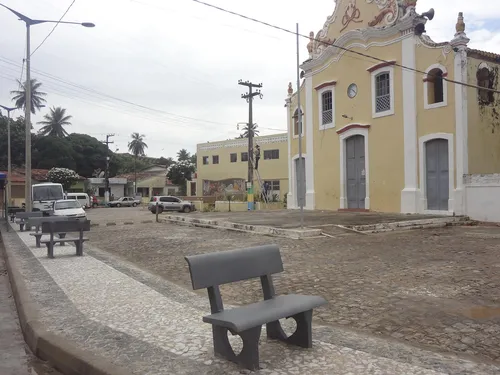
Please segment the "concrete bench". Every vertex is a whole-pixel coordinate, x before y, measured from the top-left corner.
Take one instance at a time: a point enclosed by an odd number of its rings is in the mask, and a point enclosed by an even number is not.
[[[31,236],[35,237],[36,241],[36,246],[38,249],[41,245],[40,241],[43,234],[41,231],[41,226],[43,222],[67,221],[71,218],[64,216],[51,216],[47,217],[32,217],[27,219],[27,227],[35,227],[35,233],[30,233],[30,237]],[[65,238],[66,233],[59,233],[59,238]],[[61,245],[65,245],[62,242]]]
[[[33,212],[20,212],[16,213],[16,222],[20,227],[20,231],[23,232],[25,228],[24,228],[27,221],[30,217],[42,217],[43,213],[40,211],[37,211]],[[26,230],[29,230],[30,228],[27,224],[26,226]]]
[[[15,218],[16,214],[20,212],[24,212],[25,210],[25,209],[20,207],[14,206],[9,206],[8,208],[8,212],[10,219],[11,222],[15,222]]]
[[[212,324],[214,352],[228,360],[235,362],[251,370],[259,370],[259,353],[258,346],[262,325],[266,324],[267,338],[280,340],[295,345],[306,348],[312,348],[312,310],[327,303],[322,297],[297,295],[276,295],[271,275],[284,271],[279,248],[275,245],[268,245],[238,250],[226,251],[185,257],[189,267],[193,290],[207,288],[212,314],[203,317],[204,322]],[[255,278],[260,278],[264,297],[263,301],[232,309],[224,310],[219,285]],[[297,323],[296,331],[290,336],[286,335],[281,326],[279,319],[292,317]],[[227,331],[234,335],[239,335],[243,342],[243,349],[237,356],[234,352],[227,337]]]
[[[40,243],[47,245],[47,256],[50,258],[54,258],[53,251],[54,253],[54,246],[57,242],[64,247],[65,242],[74,242],[76,249],[76,256],[83,256],[83,244],[89,239],[83,237],[83,232],[90,231],[90,220],[79,220],[71,219],[73,220],[61,221],[54,221],[42,222],[42,234],[49,234],[50,238],[46,240],[41,240]],[[54,238],[54,234],[65,234],[68,233],[78,233],[79,235],[74,237]]]

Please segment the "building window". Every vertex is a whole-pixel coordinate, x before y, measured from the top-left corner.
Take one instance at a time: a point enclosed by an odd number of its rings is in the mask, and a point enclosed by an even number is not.
[[[301,133],[303,136],[303,130],[304,114],[302,110],[300,112],[301,116],[301,124],[299,124],[299,109],[296,109],[293,116],[293,136],[299,137],[299,129],[300,125],[302,125],[300,131],[301,129]]]
[[[424,108],[429,109],[441,107],[447,105],[447,86],[445,78],[447,76],[447,72],[445,67],[439,64],[434,64],[427,69],[424,78]]]
[[[235,153],[231,153],[230,156],[230,162],[233,163],[237,162],[237,154]]]
[[[279,159],[279,149],[274,149],[276,150],[264,150],[264,160],[268,160]]]
[[[441,69],[435,68],[429,72],[427,76],[428,96],[428,104],[442,103],[444,101],[443,92],[443,73]]]
[[[219,156],[217,155],[213,155],[212,158],[212,163],[215,164],[219,164]]]
[[[495,76],[493,72],[492,72],[487,64],[481,63],[476,74],[477,82],[477,86],[483,87],[489,89],[493,89]],[[485,105],[491,105],[494,101],[494,92],[486,90],[478,89],[478,99],[479,103]]]
[[[207,156],[203,156],[203,165],[208,165],[209,163],[209,157]]]
[[[269,190],[274,191],[280,191],[280,181],[278,180],[268,180],[263,182],[265,183],[263,184],[267,184],[269,188]]]
[[[371,71],[372,83],[372,117],[375,118],[392,115],[394,114],[394,68],[391,66],[384,66]]]
[[[244,162],[248,162],[248,152],[242,152],[241,155],[241,161]]]
[[[390,74],[387,72],[383,72],[376,75],[375,80],[375,95],[376,107],[375,112],[378,113],[389,111],[391,108],[391,103],[390,80]]]
[[[322,108],[322,124],[323,126],[329,124],[331,124],[333,120],[332,115],[333,117],[333,113],[332,108],[333,108],[332,101],[332,91],[330,90],[325,92],[321,94]]]
[[[279,200],[280,198],[280,181],[278,180],[265,180],[263,188],[267,188],[267,199],[271,201],[274,201],[274,199]]]

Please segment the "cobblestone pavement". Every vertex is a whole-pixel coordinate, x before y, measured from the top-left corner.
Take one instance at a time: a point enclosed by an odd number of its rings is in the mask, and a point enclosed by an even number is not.
[[[184,287],[190,289],[189,273],[183,257],[187,255],[272,243],[280,245],[286,271],[275,279],[277,292],[284,293],[320,294],[330,302],[327,306],[317,309],[315,322],[347,327],[439,350],[475,356],[482,360],[500,361],[500,300],[498,292],[500,285],[498,275],[500,271],[500,228],[459,227],[362,236],[352,235],[318,239],[300,240],[267,237],[244,233],[157,223],[133,226],[134,231],[122,226],[94,228],[90,235],[92,245],[117,255]],[[221,287],[223,297],[235,304],[252,302],[261,299],[258,282],[245,282]]]
[[[87,218],[93,222],[102,224],[108,222],[117,222],[115,221],[123,222],[128,221],[132,222],[139,223],[144,220],[152,220],[156,217],[148,211],[146,205],[141,205],[134,208],[125,207],[115,208],[104,208],[102,207],[90,209],[87,210]]]
[[[82,349],[106,358],[113,364],[136,374],[178,374],[235,375],[250,372],[213,355],[211,327],[201,321],[201,316],[208,311],[207,296],[199,296],[162,278],[140,269],[134,265],[87,243],[84,257],[74,257],[75,248],[69,245],[55,248],[55,259],[47,259],[44,249],[36,248],[34,238],[26,232],[3,233],[3,240],[10,257],[14,257],[16,266],[26,280],[31,295],[38,308],[40,322],[49,330],[72,341]],[[444,355],[357,333],[347,329],[315,325],[313,329],[314,349],[308,350],[266,339],[263,332],[260,344],[260,374],[283,375],[301,374],[312,375],[348,374],[353,375],[445,375],[487,375],[500,373],[500,366],[479,363],[455,356]],[[229,337],[237,351],[241,346],[234,337]],[[288,332],[292,328],[288,323],[285,327]]]

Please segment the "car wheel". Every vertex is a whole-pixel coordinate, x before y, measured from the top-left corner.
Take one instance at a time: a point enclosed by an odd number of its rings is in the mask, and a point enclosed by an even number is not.
[[[163,211],[164,210],[162,206],[158,206],[158,212],[160,215]]]
[[[191,208],[189,206],[185,206],[183,209],[184,214],[185,213],[187,213],[191,212]]]
[[[115,205],[117,206],[115,207],[121,207],[121,204],[119,203]]]
[[[134,202],[132,205],[132,207],[136,207],[137,205],[138,204]]]

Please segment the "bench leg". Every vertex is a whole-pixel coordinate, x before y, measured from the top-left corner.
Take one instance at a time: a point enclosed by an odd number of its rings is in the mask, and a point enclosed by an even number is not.
[[[76,255],[78,256],[82,256],[83,254],[83,242],[79,241],[80,240],[75,240],[74,242],[76,249]]]
[[[238,334],[241,338],[243,342],[243,350],[237,355],[235,354],[229,342],[227,335],[228,328],[213,326],[213,330],[214,352],[230,361],[237,363],[252,371],[260,369],[259,362],[259,347],[258,349],[260,335],[262,326],[255,327],[239,333]]]
[[[66,237],[66,233],[59,233],[59,237],[60,239],[64,239]],[[60,242],[60,246],[65,246],[65,242]]]
[[[40,248],[41,244],[40,241],[41,243],[41,237],[39,236],[35,236],[36,242],[36,247],[39,248]]]
[[[48,258],[54,258],[53,253],[53,251],[54,243],[48,242],[50,243],[46,243],[47,249],[47,254]]]
[[[266,325],[267,334],[267,338],[280,340],[295,345],[305,348],[312,348],[312,315],[313,309],[297,314],[291,317],[296,321],[297,327],[295,332],[291,336],[287,337],[283,330],[279,321],[271,322]]]
[[[20,227],[20,231],[23,232],[24,230],[24,223],[20,223],[19,225]]]

